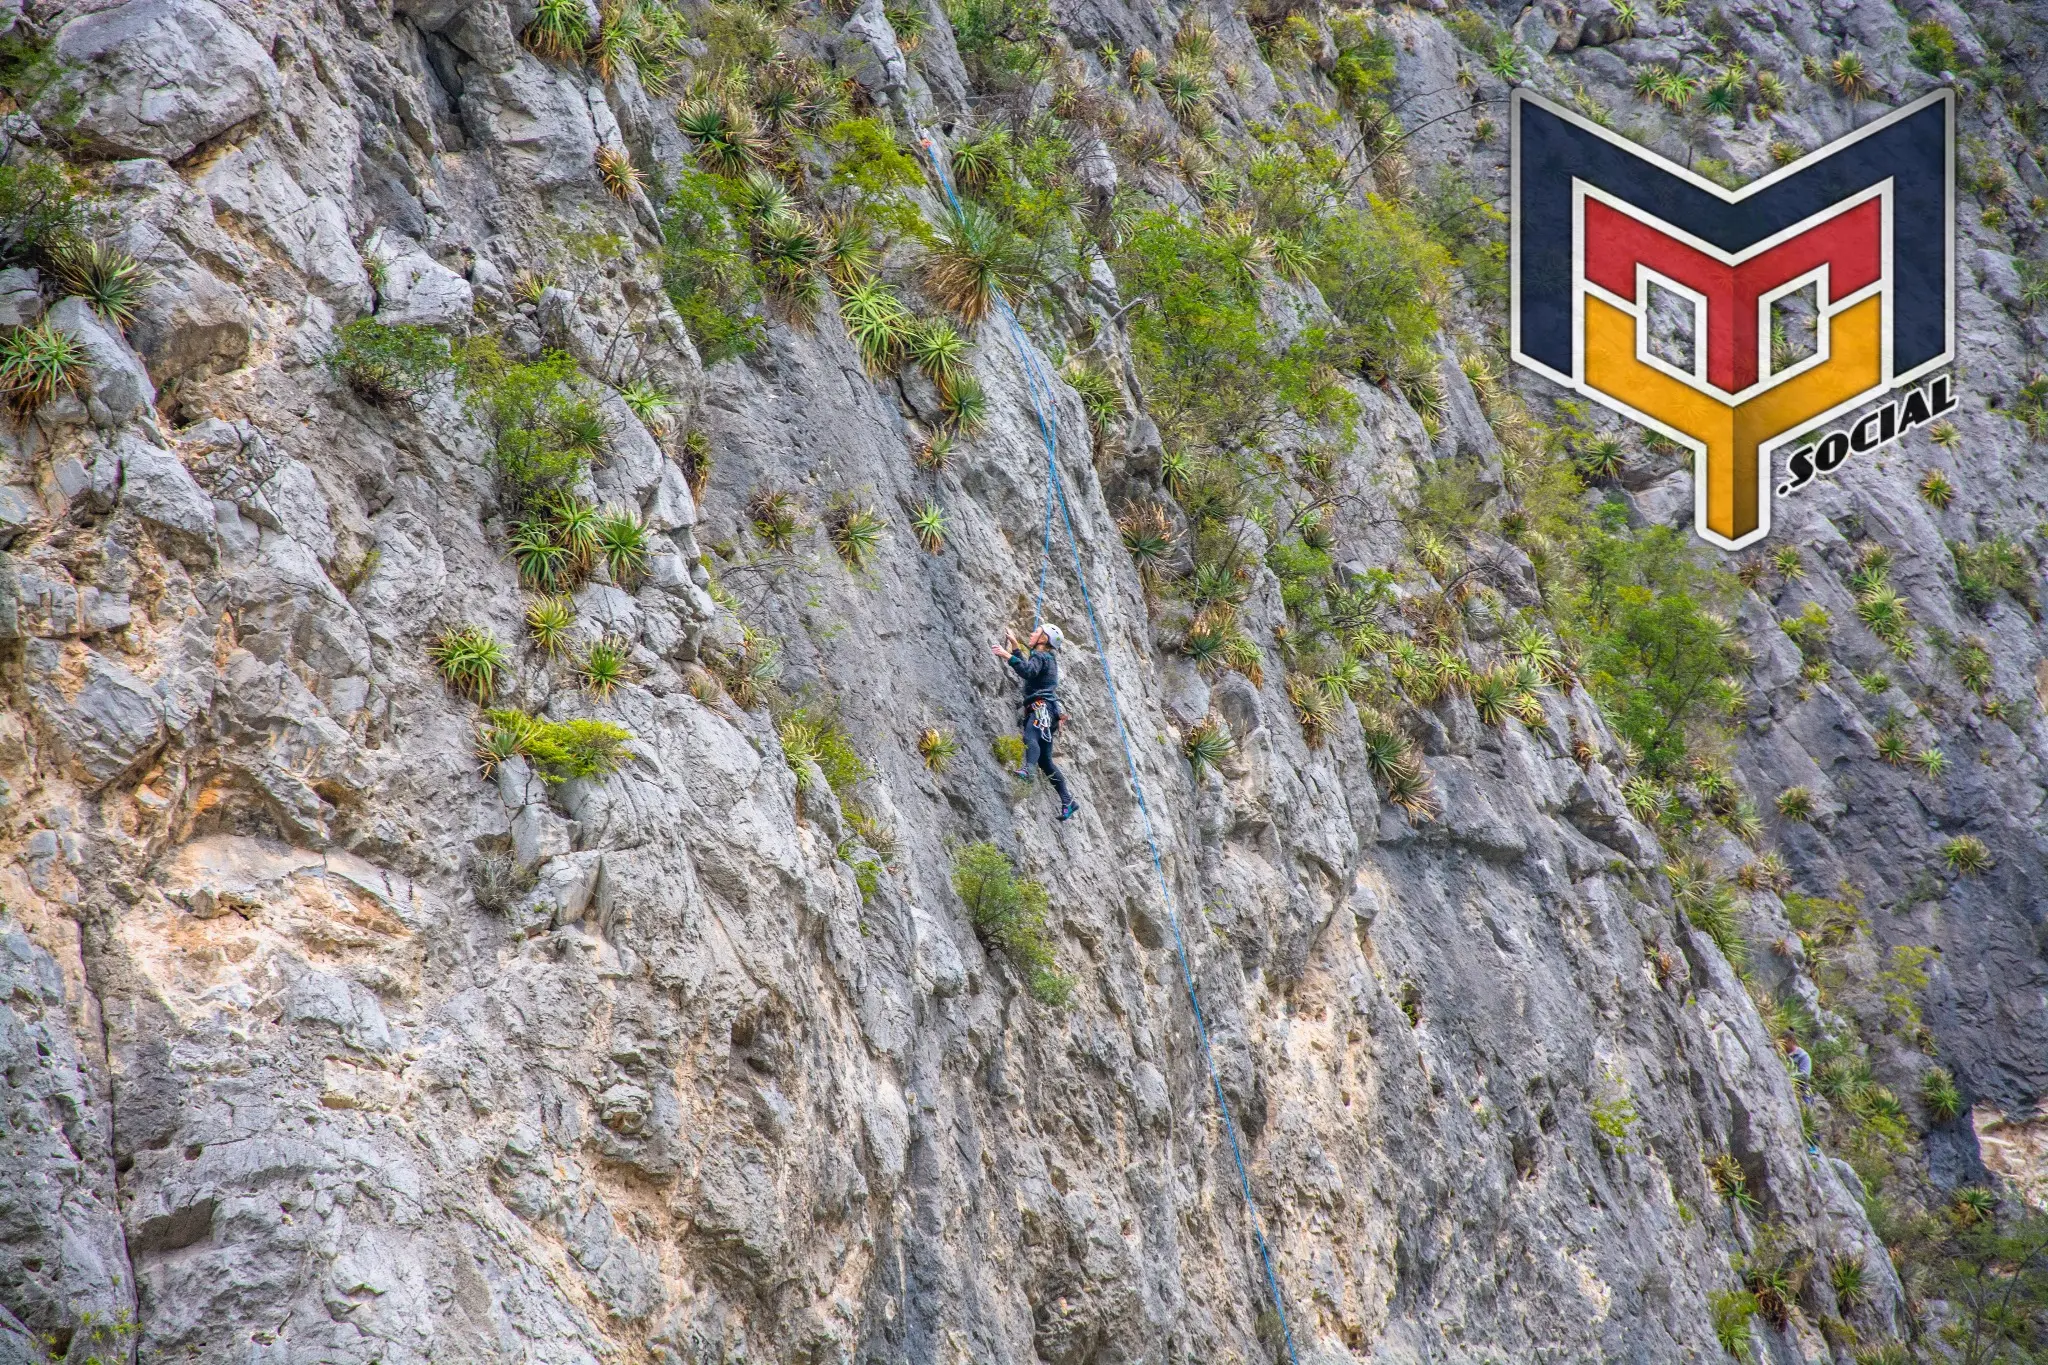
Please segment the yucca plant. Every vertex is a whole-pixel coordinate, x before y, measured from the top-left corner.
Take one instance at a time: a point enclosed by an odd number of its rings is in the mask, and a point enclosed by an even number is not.
[[[587,12],[582,0],[538,0],[535,16],[521,32],[521,41],[531,51],[546,61],[580,62],[590,36]]]
[[[1981,639],[1970,638],[1955,650],[1952,660],[1959,679],[1966,688],[1981,695],[1989,690],[1994,674],[1994,661]]]
[[[773,550],[785,554],[792,551],[796,537],[808,528],[794,494],[784,490],[765,488],[757,491],[749,501],[748,510],[750,522],[757,536]]]
[[[1165,577],[1177,539],[1172,523],[1164,507],[1156,502],[1128,507],[1118,521],[1119,535],[1138,572],[1141,582],[1148,592],[1156,590]]]
[[[1866,1300],[1868,1292],[1865,1266],[1860,1257],[1847,1256],[1830,1264],[1829,1281],[1838,1302],[1843,1308],[1851,1308]]]
[[[864,217],[854,208],[827,212],[817,220],[821,259],[827,273],[838,287],[845,288],[873,274],[877,257],[872,231]]]
[[[595,698],[606,699],[620,684],[630,680],[634,671],[626,648],[622,643],[609,639],[601,639],[592,643],[577,666],[577,673],[584,688]]]
[[[60,332],[46,321],[12,330],[0,337],[0,385],[14,411],[26,417],[65,391],[73,390],[84,381],[87,371],[85,352],[69,334]]]
[[[1205,717],[1187,730],[1183,737],[1182,750],[1198,779],[1209,770],[1219,767],[1235,749],[1235,743],[1227,724],[1221,717],[1213,714]]]
[[[1628,779],[1622,786],[1623,801],[1630,814],[1644,824],[1655,825],[1663,819],[1669,796],[1668,790],[1654,779],[1643,774]]]
[[[514,275],[510,288],[511,295],[515,303],[532,306],[537,306],[541,298],[549,288],[554,287],[555,281],[545,273],[529,269],[522,269]]]
[[[677,111],[676,120],[679,130],[696,143],[699,162],[708,170],[728,176],[739,176],[761,159],[761,140],[750,109],[713,99],[700,99],[688,102]]]
[[[46,267],[66,294],[83,298],[95,311],[123,328],[132,321],[143,291],[155,278],[133,255],[107,242],[70,239],[60,242],[46,257]]]
[[[566,597],[551,595],[541,597],[529,605],[525,617],[528,633],[534,644],[548,659],[560,658],[566,650],[575,619],[573,605]]]
[[[486,627],[467,625],[441,635],[429,648],[429,656],[447,685],[459,693],[479,702],[487,701],[496,691],[498,676],[507,663],[503,648]]]
[[[1776,810],[1784,819],[1799,822],[1805,822],[1811,819],[1815,810],[1815,801],[1812,793],[1807,787],[1795,785],[1782,790],[1775,799]]]
[[[1305,740],[1312,747],[1320,747],[1336,717],[1336,707],[1329,691],[1316,679],[1301,673],[1291,673],[1286,680],[1286,691]]]
[[[948,525],[944,510],[936,500],[927,497],[912,520],[912,527],[919,544],[928,554],[941,554],[945,547]]]
[[[919,441],[913,453],[913,462],[918,468],[931,471],[940,471],[948,466],[954,447],[954,438],[951,433],[943,430],[932,433]]]
[[[1929,1117],[1936,1123],[1948,1123],[1958,1117],[1963,1109],[1963,1097],[1951,1073],[1940,1067],[1934,1067],[1922,1078],[1921,1099]]]
[[[715,463],[708,436],[702,430],[692,430],[684,437],[680,454],[680,459],[685,478],[695,502],[701,503]]]
[[[609,193],[623,201],[629,201],[642,190],[642,176],[625,149],[607,145],[599,148],[595,156],[595,166],[600,179]]]
[[[1740,108],[1745,82],[1743,72],[1732,68],[1725,71],[1707,84],[1702,99],[1702,108],[1711,115],[1733,116]]]
[[[1935,746],[1926,746],[1913,755],[1913,763],[1931,778],[1938,778],[1947,770],[1948,762],[1943,751]]]
[[[1199,127],[1206,121],[1213,90],[1204,74],[1185,65],[1176,63],[1165,72],[1155,85],[1169,113],[1185,127]]]
[[[553,527],[543,520],[530,519],[514,525],[511,540],[511,553],[522,583],[545,593],[554,593],[569,585],[573,577],[573,566],[570,551],[556,540]]]
[[[823,261],[823,242],[813,226],[799,214],[768,220],[755,228],[754,251],[766,281],[785,301],[806,312],[815,307],[822,293],[815,273]]]
[[[794,218],[798,212],[798,202],[794,194],[780,177],[766,169],[754,166],[734,183],[731,192],[733,206],[740,221],[751,227]]]
[[[619,391],[621,399],[640,422],[651,430],[659,431],[666,427],[673,400],[670,394],[656,383],[643,379],[632,382]]]
[[[840,314],[847,331],[870,374],[881,375],[893,371],[903,358],[905,344],[915,325],[915,320],[894,292],[877,277],[859,282],[846,290],[840,297]]]
[[[1956,1191],[1952,1197],[1950,1211],[1951,1216],[1959,1226],[1970,1227],[1987,1222],[1996,1216],[1997,1200],[1995,1194],[1989,1189],[1981,1187],[1966,1187]]]
[[[1019,295],[1035,273],[1030,246],[1011,226],[989,211],[969,201],[956,209],[940,230],[925,268],[925,280],[932,297],[971,326],[994,309],[998,301]]]
[[[1626,455],[1621,441],[1611,437],[1599,437],[1586,442],[1580,449],[1578,462],[1581,473],[1586,479],[1614,479],[1619,477],[1626,467]]]
[[[957,754],[959,749],[958,741],[950,730],[934,727],[927,727],[920,732],[916,744],[920,757],[928,769],[935,773],[943,771]]]
[[[1991,853],[1983,841],[1972,835],[1960,835],[1949,839],[1941,845],[1940,854],[1945,865],[1950,871],[1962,875],[1977,875],[1989,869],[1993,864]]]
[[[1504,726],[1513,710],[1516,692],[1515,680],[1509,671],[1499,667],[1489,667],[1476,675],[1472,680],[1470,690],[1472,701],[1481,723],[1495,727]]]
[[[1743,796],[1737,799],[1733,809],[1722,817],[1723,825],[1739,839],[1753,847],[1761,840],[1764,830],[1762,817],[1754,802]]]
[[[598,518],[595,533],[598,554],[613,582],[623,588],[629,588],[645,574],[651,553],[651,544],[646,523],[631,511],[609,511]]]
[[[978,430],[986,418],[988,409],[987,395],[980,383],[970,374],[961,374],[953,385],[942,393],[942,410],[951,431],[970,434]]]
[[[1930,440],[1940,448],[1951,451],[1958,448],[1962,442],[1962,432],[1953,422],[1944,419],[1933,424],[1928,430]]]
[[[586,575],[600,554],[599,531],[602,519],[596,508],[566,492],[549,499],[542,505],[550,536],[566,553],[566,571],[572,579]]]
[[[551,413],[548,420],[549,430],[564,451],[585,459],[595,458],[605,452],[611,437],[610,424],[600,409],[588,399],[579,398],[558,405]]]
[[[1786,545],[1773,552],[1772,565],[1779,577],[1787,582],[1803,580],[1806,574],[1802,554],[1796,546]]]
[[[1910,741],[1900,726],[1894,721],[1890,721],[1880,727],[1875,736],[1875,751],[1880,760],[1891,766],[1901,766],[1907,762],[1911,753]]]
[[[1874,93],[1875,85],[1862,58],[1854,52],[1844,52],[1835,58],[1829,69],[1830,82],[1843,94],[1853,101],[1861,101]]]
[[[1008,127],[998,124],[964,138],[952,148],[951,164],[955,180],[962,186],[978,191],[988,189],[1009,167],[1013,140]]]
[[[861,570],[879,546],[888,523],[870,506],[849,497],[837,501],[829,512],[826,522],[828,537],[842,561],[851,569]]]
[[[1932,507],[1938,511],[1948,509],[1956,495],[1956,487],[1946,472],[1938,468],[1927,470],[1919,484],[1919,495]]]
[[[942,318],[920,319],[909,326],[904,339],[904,348],[910,360],[944,393],[950,393],[966,373],[967,340],[951,323]]]

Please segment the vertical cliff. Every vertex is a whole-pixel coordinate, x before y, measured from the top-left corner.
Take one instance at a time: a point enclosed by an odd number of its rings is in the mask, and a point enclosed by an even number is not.
[[[6,970],[0,1359],[303,1362],[1259,1360],[1288,1350],[1253,1236],[1264,1231],[1297,1359],[1405,1362],[1819,1360],[1900,1343],[1933,1353],[1956,1311],[1906,1252],[1905,1214],[1992,1182],[2018,1214],[2044,1073],[2042,527],[2037,19],[2030,7],[1556,4],[1512,9],[864,4],[98,0],[6,11],[0,376],[12,396],[0,457],[0,879]],[[1960,90],[1957,412],[1782,502],[1772,540],[1739,558],[1690,547],[1691,474],[1679,452],[1503,363],[1507,92],[1522,84],[1734,184],[1947,82]],[[1027,624],[1042,610],[1065,630],[1063,758],[1081,813],[1005,771],[1014,691],[987,644]],[[1045,555],[1048,428],[1070,513]],[[976,855],[1015,903],[966,897],[957,874]],[[1802,1040],[1820,1065],[1803,1103],[1778,1040]],[[1246,1209],[1217,1094],[1236,1116],[1257,1214]],[[1162,898],[1119,727],[1158,839]],[[1208,1025],[1197,1038],[1171,912]]]

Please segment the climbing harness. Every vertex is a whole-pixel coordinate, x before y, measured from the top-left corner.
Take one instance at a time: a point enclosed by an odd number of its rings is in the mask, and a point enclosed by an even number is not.
[[[1040,622],[1052,553],[1053,513],[1057,507],[1106,688],[1116,729],[1170,927],[1184,987],[1238,1177],[1240,1190],[1290,1364],[1299,1364],[1270,1249],[1264,1236],[1232,1108],[1224,1091],[1154,825],[1139,773],[1099,621],[1091,597],[1068,502],[1057,464],[1057,427],[1051,382],[1037,362],[1035,351],[999,289],[993,299],[1021,366],[1046,452],[1047,490],[1042,549],[1033,608],[1035,627]],[[957,218],[965,216],[951,180],[936,152],[932,136],[920,128],[918,141]]]

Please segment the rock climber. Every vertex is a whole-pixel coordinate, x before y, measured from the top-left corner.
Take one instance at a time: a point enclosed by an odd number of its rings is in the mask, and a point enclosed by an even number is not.
[[[1063,718],[1057,693],[1059,669],[1057,651],[1065,643],[1059,627],[1045,623],[1036,629],[1026,643],[1020,643],[1014,631],[1006,632],[1005,645],[991,645],[991,655],[1007,663],[1022,681],[1024,690],[1019,706],[1019,718],[1025,749],[1024,768],[1013,775],[1028,782],[1035,766],[1049,777],[1061,799],[1060,821],[1066,821],[1080,808],[1053,757],[1054,738]]]

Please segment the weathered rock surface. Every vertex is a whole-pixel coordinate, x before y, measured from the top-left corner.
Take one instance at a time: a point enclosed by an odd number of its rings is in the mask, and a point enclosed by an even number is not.
[[[1741,980],[1670,908],[1657,836],[1630,815],[1615,772],[1450,697],[1416,720],[1444,813],[1424,823],[1381,803],[1352,717],[1311,748],[1278,679],[1209,678],[1160,648],[1115,523],[1124,480],[1157,478],[1159,427],[1138,413],[1121,470],[1094,451],[1080,398],[1055,383],[1061,475],[1173,900],[1161,899],[1077,581],[1058,565],[1045,607],[1073,638],[1064,758],[1086,805],[1070,824],[983,756],[1013,726],[1011,694],[985,654],[1037,579],[1045,458],[1023,365],[994,324],[971,351],[989,418],[939,472],[910,461],[936,391],[871,381],[830,309],[709,370],[662,290],[644,205],[608,196],[592,165],[600,144],[680,157],[670,100],[521,47],[531,6],[476,0],[254,6],[135,0],[48,15],[65,72],[43,121],[104,167],[124,238],[156,273],[126,334],[74,297],[47,312],[86,352],[88,382],[0,441],[0,1072],[0,1359],[42,1360],[47,1337],[132,1315],[135,1359],[341,1363],[1045,1360],[1050,1365],[1263,1357],[1264,1280],[1174,946],[1183,939],[1303,1362],[1718,1359],[1707,1303],[1748,1232],[1709,1183],[1701,1158],[1731,1152],[1804,1247],[1867,1267],[1864,1304],[1812,1303],[1875,1336],[1896,1326],[1901,1294],[1850,1172],[1805,1144],[1794,1089]],[[2048,976],[2040,932],[2048,731],[2033,704],[1994,725],[1942,669],[1931,631],[1983,640],[2002,693],[2048,702],[2042,625],[2012,597],[1977,615],[1958,600],[1944,538],[2038,533],[2048,486],[1989,399],[2018,391],[2039,324],[1999,305],[2014,243],[1968,216],[1958,325],[1970,358],[1956,505],[1937,513],[1913,492],[1935,452],[1922,434],[1780,508],[1810,574],[1744,603],[1758,666],[1733,765],[1754,791],[1812,786],[1824,817],[1776,831],[1804,885],[1863,884],[1885,942],[1938,944],[1929,1022],[1971,1100],[2024,1121],[2048,1088]],[[630,654],[635,675],[600,704],[530,653],[489,437],[445,385],[410,407],[363,400],[325,362],[336,330],[368,315],[459,333],[489,317],[525,355],[558,346],[583,366],[609,438],[584,493],[648,523],[645,572],[584,584],[576,611]],[[810,768],[801,794],[772,722],[702,687],[706,642],[739,642],[733,604],[783,642],[782,686],[836,707],[874,771],[864,798],[898,843],[864,895],[865,834]],[[426,650],[465,624],[509,642],[503,703],[626,726],[635,757],[612,778],[547,784],[521,759],[479,778],[475,707],[442,685]],[[1387,502],[1425,460],[1463,451],[1498,479],[1503,451],[1462,372],[1447,362],[1444,429],[1361,382],[1359,440],[1336,457],[1359,505],[1340,529],[1362,565],[1388,558]],[[1391,14],[1415,166],[1451,165],[1498,189],[1506,150],[1460,106],[1506,93],[1434,14]],[[1071,1008],[1035,1006],[978,939],[948,881],[953,847],[992,838],[1048,887]],[[1644,13],[1633,38],[1608,4],[1503,13],[1546,89],[1630,108],[1629,65],[1707,48],[1693,27]],[[1856,43],[1890,98],[1927,89],[1887,6],[1731,9],[1731,43],[1786,72]],[[874,0],[829,36],[874,100],[920,122],[967,118],[969,80],[940,11],[912,61]],[[785,571],[708,579],[704,554],[744,533],[760,488],[791,489],[814,524],[838,496],[870,501],[894,528],[859,573],[809,530]],[[1712,122],[1701,144],[1745,176],[1764,173],[1770,136],[1814,145],[1871,113],[1812,89],[1768,124]],[[1862,538],[1884,544],[1929,646],[1907,667],[1862,629],[1844,582]],[[1843,664],[1891,667],[1899,692],[1808,679],[1775,621],[1809,595],[1833,612]],[[1942,780],[1878,763],[1867,735],[1910,685],[1955,763]],[[1097,0],[1060,16],[1078,48],[1170,46],[1179,15]],[[1244,116],[1284,97],[1241,16],[1211,7]],[[1222,772],[1193,777],[1175,735],[1213,709],[1239,742]],[[1932,848],[1968,830],[1996,856],[1984,878],[1942,876]],[[1554,734],[1609,735],[1584,691],[1547,696]],[[906,525],[927,496],[948,509],[947,553],[921,552]],[[0,272],[0,325],[36,317],[40,284]],[[1683,518],[1684,478],[1637,490],[1639,520]],[[927,725],[956,730],[962,757],[934,773],[914,747]],[[1245,615],[1267,633],[1282,619],[1277,581],[1261,571]],[[714,470],[701,502],[691,489],[680,433],[707,440]],[[644,378],[671,396],[665,423],[610,390]],[[1106,144],[1084,155],[1083,181],[1106,199],[1120,174]],[[1082,306],[1113,314],[1117,280],[1097,261]],[[1772,897],[1757,897],[1758,942],[1792,938]],[[1625,1139],[1594,1122],[1616,1094],[1634,1106]],[[520,305],[509,284],[521,270],[556,281]],[[1650,121],[1654,146],[1690,155],[1670,121]],[[1825,1347],[1771,1333],[1774,1361]]]

